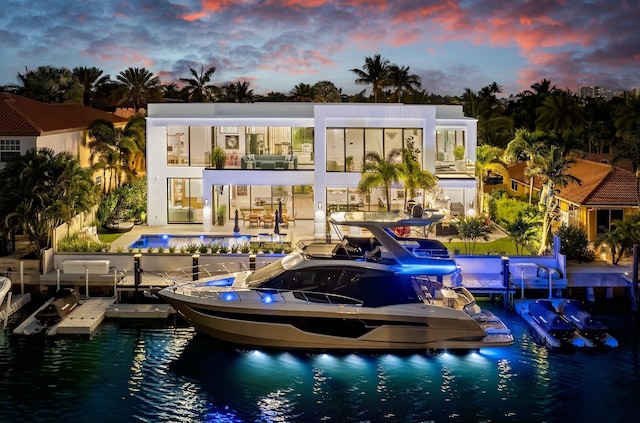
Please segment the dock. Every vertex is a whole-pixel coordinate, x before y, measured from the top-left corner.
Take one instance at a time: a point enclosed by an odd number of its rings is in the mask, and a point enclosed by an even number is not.
[[[47,335],[89,335],[94,332],[97,327],[102,323],[106,315],[106,308],[115,302],[115,298],[105,297],[92,298],[84,299],[78,307],[57,324],[56,330],[48,331]]]
[[[36,321],[35,314],[52,302],[53,298],[47,301],[30,316],[14,329],[14,334],[29,335],[44,333],[49,336],[60,335],[91,335],[106,318],[147,319],[165,319],[176,312],[169,304],[127,304],[117,303],[115,297],[97,297],[93,298],[85,298],[80,301],[80,305],[55,325],[43,326]]]

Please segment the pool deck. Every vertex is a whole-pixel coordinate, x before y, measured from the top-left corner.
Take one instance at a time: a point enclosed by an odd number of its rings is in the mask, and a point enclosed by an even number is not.
[[[112,243],[111,247],[111,251],[115,252],[121,249],[126,249],[142,235],[158,235],[167,234],[175,236],[183,235],[188,236],[233,236],[234,220],[230,219],[222,226],[212,226],[210,231],[204,231],[202,224],[174,224],[163,226],[157,226],[137,225],[129,232],[125,233]],[[313,239],[314,235],[314,224],[313,220],[298,220],[294,223],[290,224],[288,228],[284,227],[280,227],[280,235],[284,237],[294,245],[299,241],[303,239]],[[239,225],[241,230],[239,235],[245,235],[256,236],[265,234],[268,235],[273,235],[273,227],[265,228],[261,227],[255,228],[251,228],[240,221]],[[506,236],[503,232],[499,230],[494,230],[489,236],[489,242]],[[429,237],[446,243],[450,240],[448,236],[436,236],[430,233]]]
[[[120,249],[126,249],[142,235],[158,235],[167,234],[175,236],[183,235],[188,236],[233,236],[234,220],[229,220],[222,226],[212,226],[210,231],[203,231],[203,224],[175,224],[164,226],[157,226],[137,225],[129,232],[125,233],[112,243],[111,247],[111,251],[117,251]],[[289,238],[293,245],[301,239],[309,239],[313,238],[313,220],[297,220],[294,224],[290,224],[288,228],[280,227],[280,235]],[[244,235],[257,236],[263,234],[273,235],[273,228],[251,228],[243,226],[242,220],[239,225],[241,230],[239,235]]]

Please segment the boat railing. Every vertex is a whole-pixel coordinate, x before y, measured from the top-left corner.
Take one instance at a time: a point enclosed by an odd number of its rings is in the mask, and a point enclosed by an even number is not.
[[[193,282],[197,282],[211,278],[216,275],[234,273],[227,268],[224,263],[215,263],[216,268],[211,268],[208,264],[184,267],[161,273],[160,276],[170,285],[183,284]],[[246,265],[243,267],[247,270]]]

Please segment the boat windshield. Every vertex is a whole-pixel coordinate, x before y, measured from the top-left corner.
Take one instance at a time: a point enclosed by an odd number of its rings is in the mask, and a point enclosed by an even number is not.
[[[254,272],[247,277],[246,282],[247,286],[252,287],[256,287],[265,281],[273,279],[288,269],[294,266],[305,259],[301,254],[295,252],[289,254],[274,262]]]

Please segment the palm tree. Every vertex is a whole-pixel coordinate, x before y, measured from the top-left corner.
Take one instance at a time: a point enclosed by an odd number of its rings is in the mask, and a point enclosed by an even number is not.
[[[8,163],[0,172],[0,194],[3,198],[2,203],[8,201],[13,203],[15,209],[5,219],[17,218],[24,233],[29,239],[34,254],[39,257],[43,248],[51,247],[52,229],[68,221],[79,212],[86,211],[96,203],[97,197],[90,170],[81,167],[76,159],[68,152],[55,153],[50,149],[30,149],[23,155]]]
[[[475,118],[479,118],[481,113],[480,108],[480,100],[471,88],[466,87],[462,97],[464,114],[469,117]]]
[[[89,129],[90,141],[86,144],[90,151],[89,159],[93,170],[103,172],[105,183],[102,191],[107,192],[107,173],[110,172],[109,187],[121,186],[123,173],[129,178],[136,177],[141,158],[145,153],[140,149],[144,148],[144,118],[138,117],[129,121],[125,128],[116,127],[112,122],[101,119],[93,122]]]
[[[619,225],[622,222],[618,221],[613,221],[612,224],[618,223],[618,225],[613,226],[610,228],[600,227],[601,232],[594,241],[594,247],[598,248],[602,246],[608,246],[611,251],[611,264],[616,266],[628,247],[633,247],[629,244],[629,240]]]
[[[623,103],[615,109],[613,116],[616,129],[616,135],[622,138],[622,142],[616,146],[612,163],[617,163],[623,160],[628,160],[631,162],[632,170],[636,176],[636,194],[638,201],[638,207],[640,207],[640,97],[629,93],[625,93]]]
[[[222,96],[224,100],[228,102],[243,103],[249,103],[253,101],[253,90],[249,88],[249,81],[238,81],[234,83],[227,83],[223,85],[222,90]]]
[[[502,90],[496,82],[482,89],[477,96],[470,88],[466,88],[462,98],[465,115],[471,117],[478,119],[478,141],[482,143],[497,146],[502,146],[506,144],[512,133],[513,123],[511,118],[503,115],[503,108],[500,102],[494,95]]]
[[[419,151],[415,146],[415,142],[411,139],[407,141],[405,148],[401,150],[402,163],[398,170],[398,179],[403,182],[404,188],[405,209],[409,198],[416,198],[416,189],[422,189],[424,193],[433,188],[437,185],[437,178],[430,172],[423,169],[417,158]],[[425,197],[423,194],[423,204]]]
[[[564,150],[552,144],[547,155],[539,157],[536,164],[540,169],[539,176],[543,182],[539,203],[539,207],[543,215],[543,225],[540,249],[539,253],[542,254],[546,249],[546,244],[551,224],[555,217],[557,205],[555,201],[555,187],[565,187],[572,183],[582,184],[580,179],[568,173],[569,166],[576,161],[573,157],[564,154]]]
[[[95,67],[77,67],[72,70],[74,76],[83,87],[83,104],[86,106],[91,106],[96,92],[100,87],[106,84],[110,81],[110,75],[103,75],[103,71]]]
[[[204,71],[204,67],[202,66],[199,75],[195,69],[189,68],[192,78],[181,78],[179,80],[188,84],[185,89],[188,94],[188,100],[195,102],[211,102],[213,99],[213,90],[216,87],[212,85],[208,85],[212,77],[216,70],[216,67],[211,67]]]
[[[477,148],[476,167],[476,174],[479,180],[478,198],[476,203],[479,211],[484,211],[484,179],[486,171],[506,171],[506,165],[503,160],[504,152],[501,148],[490,146],[492,145],[485,144]]]
[[[525,90],[522,94],[524,96],[540,96],[545,97],[550,94],[554,93],[557,89],[555,85],[551,85],[551,81],[546,79],[542,79],[542,80],[531,85],[530,87],[533,91],[529,90]]]
[[[136,177],[146,171],[146,120],[143,116],[137,115],[130,118],[123,131],[123,136],[129,138],[130,142],[126,144],[127,149],[124,152],[127,157],[126,162],[128,166],[126,173],[131,176]]]
[[[396,65],[391,65],[389,68],[389,73],[388,77],[390,86],[393,88],[393,95],[398,103],[402,102],[405,94],[413,93],[416,90],[422,88],[421,79],[418,75],[409,73],[409,66],[404,66],[400,67]]]
[[[372,57],[365,57],[365,63],[361,69],[350,69],[357,76],[355,83],[359,85],[371,85],[374,102],[377,103],[382,95],[385,88],[390,86],[389,79],[389,73],[390,63],[387,59],[383,59],[380,54],[377,54]]]
[[[542,104],[547,96],[557,91],[556,85],[552,85],[549,80],[544,79],[530,86],[531,90],[526,90],[518,94],[519,100],[511,105],[511,116],[517,121],[516,126],[524,128],[534,132],[536,125],[535,121],[536,115],[536,111]]]
[[[373,188],[382,187],[386,198],[387,211],[391,211],[391,185],[399,181],[399,164],[402,152],[398,149],[393,149],[388,154],[386,158],[382,157],[379,153],[372,151],[366,153],[362,176],[358,186],[359,191],[364,192],[368,192]]]
[[[493,227],[487,218],[480,216],[475,217],[467,216],[462,216],[451,224],[457,229],[457,234],[450,237],[450,242],[454,239],[460,239],[463,243],[465,254],[474,254],[476,242],[480,239],[486,241],[490,240],[488,234],[492,232]]]
[[[520,255],[523,251],[523,249],[526,245],[531,250],[531,244],[538,239],[538,235],[540,230],[541,219],[537,211],[528,209],[523,209],[508,219],[500,223],[501,227],[507,232],[509,238],[513,240],[516,247],[516,255]]]
[[[311,85],[303,83],[299,83],[290,91],[293,101],[302,102],[310,102],[314,101],[315,93],[313,88]]]
[[[175,82],[172,82],[163,84],[162,83],[161,90],[165,98],[174,99],[181,99],[181,91],[178,86]]]
[[[555,131],[563,135],[566,135],[571,132],[580,130],[585,124],[584,112],[579,103],[577,96],[567,91],[559,91],[546,97],[540,107],[536,111],[536,124],[538,129]]]
[[[140,108],[144,106],[151,100],[157,100],[161,98],[161,86],[160,79],[151,72],[144,68],[130,68],[118,74],[117,79],[120,84],[121,90],[121,102],[132,101],[135,114],[138,114]]]
[[[58,68],[50,66],[41,66],[34,70],[30,70],[27,68],[24,74],[18,73],[18,80],[22,83],[22,87],[18,87],[17,94],[39,101],[49,103],[54,103],[75,102],[79,101],[82,95],[82,88],[76,81],[72,72],[66,68]]]
[[[514,163],[518,161],[525,161],[527,165],[526,175],[529,179],[530,184],[529,189],[529,202],[531,205],[533,192],[533,182],[538,173],[538,169],[535,165],[536,161],[541,155],[546,153],[545,142],[547,138],[546,134],[541,131],[536,131],[532,133],[525,129],[519,129],[516,133],[514,138],[507,146],[504,157],[507,163]]]

